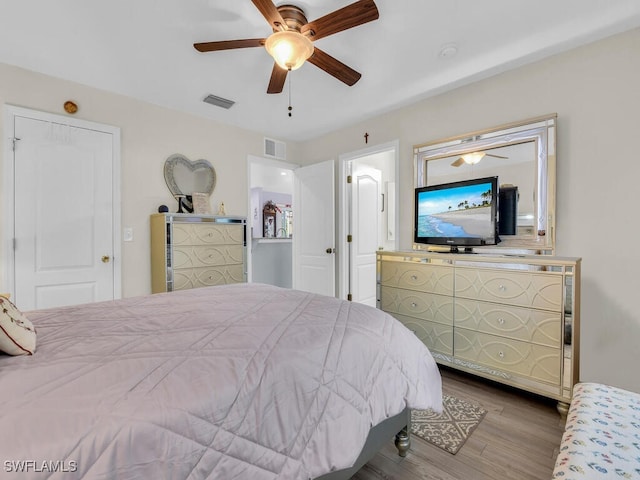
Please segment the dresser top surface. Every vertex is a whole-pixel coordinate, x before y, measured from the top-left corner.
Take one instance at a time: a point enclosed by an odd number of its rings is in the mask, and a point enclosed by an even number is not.
[[[581,257],[562,257],[550,255],[491,254],[477,253],[460,253],[438,252],[423,252],[411,250],[401,251],[383,251],[377,251],[378,257],[389,257],[408,260],[406,261],[422,262],[429,260],[440,260],[449,263],[462,263],[467,264],[471,262],[475,263],[508,264],[551,265],[579,265],[581,261]]]
[[[246,217],[240,216],[233,216],[227,215],[223,216],[219,215],[209,215],[177,213],[156,213],[151,215],[152,218],[161,219],[168,223],[242,223],[246,223]]]

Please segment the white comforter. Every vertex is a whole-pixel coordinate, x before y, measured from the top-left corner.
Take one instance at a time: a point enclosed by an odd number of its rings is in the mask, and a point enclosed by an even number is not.
[[[39,332],[36,355],[0,358],[0,477],[68,479],[305,479],[353,465],[371,427],[406,408],[441,408],[441,381],[437,366],[423,344],[399,322],[379,310],[346,301],[258,284],[242,284],[207,288],[27,313]]]

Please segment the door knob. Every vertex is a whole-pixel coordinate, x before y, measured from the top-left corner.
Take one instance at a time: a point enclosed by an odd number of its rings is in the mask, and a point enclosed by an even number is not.
[[[336,250],[333,250],[335,249],[330,247],[326,249],[326,253],[329,254],[335,253],[333,252]]]
[[[104,263],[108,263],[110,260],[110,256],[105,255],[101,257],[101,261]]]

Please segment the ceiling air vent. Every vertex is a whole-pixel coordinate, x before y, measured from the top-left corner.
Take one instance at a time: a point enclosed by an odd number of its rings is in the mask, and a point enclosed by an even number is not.
[[[277,159],[282,160],[286,160],[286,143],[284,142],[268,138],[264,138],[264,155],[268,157]]]
[[[235,102],[227,99],[209,94],[203,101],[210,104],[227,109],[228,109],[235,104]]]

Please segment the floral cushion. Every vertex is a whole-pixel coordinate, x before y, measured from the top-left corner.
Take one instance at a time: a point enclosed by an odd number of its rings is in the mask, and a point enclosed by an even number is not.
[[[640,479],[640,394],[614,387],[595,383],[578,383],[574,389],[574,393],[568,414],[567,421],[553,475],[553,479],[573,480],[592,479]]]
[[[34,327],[30,320],[29,321],[7,297],[0,296],[0,351],[10,355],[19,355],[34,354],[36,346],[36,332]]]

